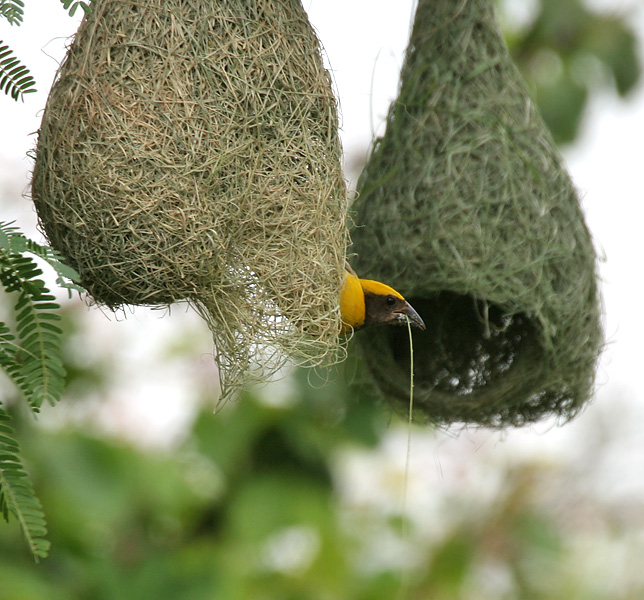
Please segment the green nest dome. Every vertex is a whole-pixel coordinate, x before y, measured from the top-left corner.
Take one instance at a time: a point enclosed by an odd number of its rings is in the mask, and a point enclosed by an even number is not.
[[[399,96],[390,109],[386,132],[376,143],[359,183],[360,196],[353,206],[355,266],[361,276],[385,281],[403,293],[425,321],[428,331],[414,333],[415,416],[440,424],[471,423],[495,426],[520,425],[550,414],[570,419],[592,394],[596,361],[603,341],[596,278],[596,257],[573,184],[511,58],[495,20],[493,0],[444,1],[420,0],[402,73]],[[407,405],[409,401],[409,354],[407,330],[381,327],[357,335],[369,372],[384,395]]]
[[[50,242],[81,274],[81,282],[97,302],[115,308],[127,304],[163,305],[184,299],[195,305],[211,326],[226,391],[247,381],[252,371],[264,379],[289,356],[312,365],[335,360],[340,349],[338,300],[348,239],[346,224],[347,200],[340,160],[336,104],[328,74],[323,65],[319,43],[299,0],[236,0],[204,2],[179,0],[107,0],[92,2],[51,90],[39,134],[32,188],[40,223]]]

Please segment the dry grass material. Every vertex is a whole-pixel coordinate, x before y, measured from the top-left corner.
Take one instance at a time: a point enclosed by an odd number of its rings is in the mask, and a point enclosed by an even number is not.
[[[561,158],[512,61],[495,20],[493,0],[420,0],[403,70],[399,96],[390,109],[386,133],[375,145],[359,184],[360,197],[355,204],[353,237],[356,269],[363,277],[379,279],[399,289],[424,318],[428,332],[414,332],[416,417],[442,424],[472,423],[496,426],[525,424],[551,414],[566,419],[575,415],[592,394],[595,366],[602,343],[596,273],[596,257],[575,190]],[[409,357],[406,332],[385,328],[358,335],[372,379],[386,396],[405,405],[408,401]]]
[[[80,272],[83,284],[97,302],[115,309],[127,304],[162,305],[185,299],[197,308],[212,329],[225,393],[255,377],[265,379],[289,357],[311,365],[331,362],[341,357],[339,299],[348,239],[346,224],[347,203],[337,128],[337,113],[330,78],[322,63],[319,44],[299,0],[236,0],[205,2],[194,0],[107,0],[93,2],[62,65],[49,97],[39,134],[32,188],[40,223],[51,244]]]

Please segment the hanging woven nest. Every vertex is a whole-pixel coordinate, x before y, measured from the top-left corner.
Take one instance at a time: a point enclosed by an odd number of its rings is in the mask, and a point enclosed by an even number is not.
[[[578,197],[561,158],[512,61],[495,20],[493,0],[448,1],[420,0],[402,73],[399,96],[390,109],[386,132],[376,143],[359,183],[360,198],[355,202],[354,261],[360,275],[385,281],[403,293],[424,319],[428,331],[414,333],[415,416],[441,424],[472,423],[496,426],[525,424],[550,414],[570,419],[592,394],[595,366],[602,341],[594,249],[580,209]],[[385,396],[409,404],[409,347],[407,330],[384,328],[357,335],[371,376]]]
[[[80,272],[81,282],[97,302],[115,309],[125,304],[164,305],[184,299],[194,304],[213,330],[225,391],[244,382],[259,363],[259,378],[267,377],[289,356],[314,365],[338,358],[340,319],[338,303],[347,243],[345,183],[341,171],[336,105],[317,39],[299,0],[235,0],[204,2],[177,0],[105,0],[91,4],[52,88],[39,134],[32,188],[40,223],[50,242]]]

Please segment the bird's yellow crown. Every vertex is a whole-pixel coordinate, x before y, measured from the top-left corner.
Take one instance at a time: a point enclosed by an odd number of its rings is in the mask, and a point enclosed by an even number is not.
[[[359,279],[361,286],[364,293],[371,293],[379,295],[391,295],[400,299],[404,301],[404,297],[397,291],[391,287],[387,285],[380,282],[372,280]]]

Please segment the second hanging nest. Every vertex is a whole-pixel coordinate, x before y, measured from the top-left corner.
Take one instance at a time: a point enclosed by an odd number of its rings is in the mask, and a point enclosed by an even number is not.
[[[473,423],[497,426],[528,423],[548,414],[568,418],[575,414],[592,393],[594,370],[602,339],[594,251],[575,190],[561,158],[512,61],[495,20],[493,0],[442,1],[420,0],[402,73],[399,97],[391,106],[385,136],[376,143],[359,183],[360,196],[355,205],[354,249],[356,269],[365,277],[380,279],[400,290],[426,321],[427,331],[414,334],[416,417],[439,423]],[[371,378],[384,395],[406,405],[409,400],[409,352],[407,331],[382,328],[358,336]]]

